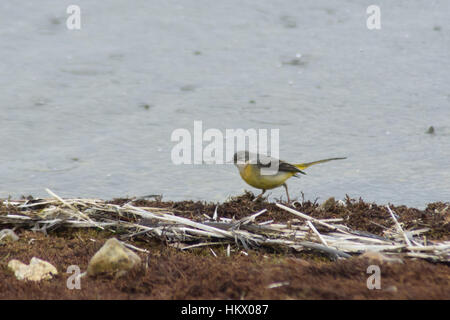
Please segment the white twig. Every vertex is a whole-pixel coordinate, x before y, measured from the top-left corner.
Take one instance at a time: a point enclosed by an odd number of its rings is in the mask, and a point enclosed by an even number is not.
[[[411,242],[406,234],[401,227],[399,223],[394,214],[388,205],[386,206],[390,214],[396,225],[398,231],[403,234],[405,241],[409,247],[411,247],[413,246]]]
[[[217,214],[218,205],[217,205],[214,212],[213,216],[213,220],[217,221],[218,219],[218,212]]]
[[[123,242],[121,242],[123,245],[131,249],[141,252],[145,253],[149,253],[149,251],[145,249],[142,249],[127,243]]]
[[[313,225],[308,219],[307,221],[306,221],[308,225],[314,233],[318,236],[320,240],[325,246],[329,247],[329,246],[322,236],[321,235],[316,229]]]
[[[281,282],[273,283],[267,286],[267,289],[271,289],[280,287],[285,286],[290,284],[290,282],[284,281],[286,282]]]
[[[287,211],[305,219],[308,220],[312,221],[327,227],[333,230],[336,230],[343,233],[348,234],[350,234],[349,233],[343,230],[342,230],[336,226],[331,225],[318,219],[316,219],[305,214],[297,211],[293,209],[278,203],[276,203],[277,206]]]
[[[45,189],[47,193],[58,200],[65,205],[71,209],[76,213],[83,219],[102,229],[104,229],[103,227],[98,225],[87,216],[76,208],[65,201],[49,189],[47,188]]]

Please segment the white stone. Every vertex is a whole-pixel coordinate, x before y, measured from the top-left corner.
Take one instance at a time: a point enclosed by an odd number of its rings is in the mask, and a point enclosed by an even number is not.
[[[88,265],[87,274],[90,276],[96,276],[102,274],[115,275],[113,276],[119,277],[141,264],[141,260],[139,256],[125,246],[115,238],[107,240],[100,250],[92,257]]]
[[[5,241],[15,241],[19,240],[19,238],[15,233],[13,230],[9,229],[4,229],[0,231],[0,242]]]
[[[58,274],[57,269],[53,265],[48,262],[35,257],[30,260],[29,266],[16,259],[12,259],[8,264],[8,268],[12,270],[18,280],[26,280],[35,281],[48,280],[52,278],[52,275]]]

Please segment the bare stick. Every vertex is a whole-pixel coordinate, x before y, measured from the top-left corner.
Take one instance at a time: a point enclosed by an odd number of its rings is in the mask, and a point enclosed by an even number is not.
[[[307,215],[297,211],[293,209],[278,203],[276,203],[277,206],[287,211],[305,219],[308,220],[312,221],[327,227],[333,230],[337,230],[338,231],[347,234],[351,234],[347,232],[343,230],[342,230],[336,226],[331,225],[322,221],[318,219],[316,219]]]
[[[308,225],[314,233],[318,236],[321,241],[325,246],[329,247],[329,246],[326,241],[325,241],[321,235],[316,229],[313,225],[308,219],[307,221],[306,221]]]
[[[71,209],[76,213],[82,217],[83,219],[104,230],[104,228],[103,227],[98,225],[87,216],[76,208],[69,204],[53,192],[50,189],[46,188],[45,190],[52,196]]]
[[[412,247],[412,244],[406,234],[401,227],[397,219],[396,219],[394,214],[388,205],[386,206],[390,214],[396,225],[398,231],[403,234],[404,238],[406,242],[409,247]]]

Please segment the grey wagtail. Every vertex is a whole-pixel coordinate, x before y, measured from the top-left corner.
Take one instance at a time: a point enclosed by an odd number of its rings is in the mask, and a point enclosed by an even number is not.
[[[251,153],[247,151],[237,151],[234,155],[233,161],[239,170],[240,175],[246,183],[258,189],[262,189],[262,193],[257,197],[261,197],[268,189],[272,189],[283,185],[286,191],[288,203],[290,202],[287,185],[285,181],[293,176],[298,177],[298,174],[307,174],[301,170],[308,168],[309,166],[334,160],[346,159],[345,157],[331,158],[310,162],[297,164],[293,164],[265,155]],[[261,169],[266,168],[273,167],[274,162],[278,162],[278,169],[275,173],[270,175],[266,174],[261,174]]]

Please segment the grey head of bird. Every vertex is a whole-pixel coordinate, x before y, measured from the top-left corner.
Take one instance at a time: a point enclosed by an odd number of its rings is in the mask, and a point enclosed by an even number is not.
[[[264,155],[251,152],[247,151],[239,151],[235,153],[233,157],[233,161],[235,165],[242,164],[244,165],[249,163],[254,164],[260,164],[264,162],[264,161],[269,162],[274,159]]]
[[[234,154],[233,159],[234,164],[240,163],[244,163],[248,161],[250,157],[250,152],[248,151],[239,151]]]
[[[247,164],[250,158],[250,152],[246,151],[239,151],[235,153],[233,157],[233,162],[234,164],[240,171],[244,169],[244,168]]]

